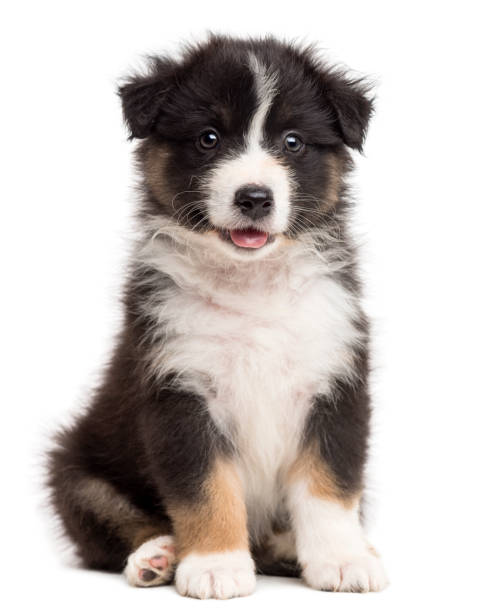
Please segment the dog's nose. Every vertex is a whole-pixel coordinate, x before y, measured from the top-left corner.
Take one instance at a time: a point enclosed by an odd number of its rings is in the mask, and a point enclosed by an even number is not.
[[[234,203],[240,209],[243,214],[253,220],[258,220],[269,215],[273,208],[273,195],[270,189],[259,185],[250,184],[242,187],[236,191]]]

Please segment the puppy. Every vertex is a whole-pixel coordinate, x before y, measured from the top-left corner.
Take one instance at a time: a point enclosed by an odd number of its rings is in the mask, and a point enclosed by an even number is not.
[[[372,111],[367,85],[321,63],[314,51],[270,38],[242,40],[212,35],[205,43],[184,48],[180,58],[153,57],[145,74],[130,77],[119,90],[130,138],[139,140],[136,156],[141,178],[140,231],[124,292],[124,325],[104,377],[89,406],[72,427],[62,431],[50,456],[50,484],[53,505],[86,567],[124,572],[130,584],[147,588],[174,580],[180,594],[200,598],[228,598],[253,592],[256,572],[299,575],[314,589],[341,591],[378,591],[387,584],[380,559],[363,534],[359,515],[371,412],[368,394],[368,323],[361,309],[355,250],[348,233],[347,175],[352,166],[349,149],[361,150]]]

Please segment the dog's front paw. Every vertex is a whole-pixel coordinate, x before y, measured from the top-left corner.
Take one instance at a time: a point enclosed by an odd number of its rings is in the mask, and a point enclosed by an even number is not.
[[[256,581],[254,563],[248,551],[234,551],[225,553],[205,554],[189,554],[181,561],[177,568],[175,581],[177,590],[181,595],[204,599],[210,598],[225,599],[241,596],[249,595],[254,589]]]
[[[303,577],[307,584],[313,588],[326,591],[359,592],[379,591],[385,588],[388,582],[384,568],[380,558],[372,552],[366,551],[362,554],[347,556],[335,559],[323,559],[319,557],[311,562],[304,564],[303,571]]]

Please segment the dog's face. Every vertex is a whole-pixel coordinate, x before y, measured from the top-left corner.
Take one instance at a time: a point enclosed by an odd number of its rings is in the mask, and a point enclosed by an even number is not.
[[[372,108],[363,83],[349,80],[341,73],[324,67],[315,59],[311,50],[298,49],[271,39],[243,41],[213,36],[207,43],[186,50],[181,60],[158,58],[152,60],[149,74],[133,78],[120,89],[125,118],[133,138],[144,139],[139,149],[139,158],[144,176],[146,214],[172,218],[181,226],[210,240],[228,256],[235,258],[259,257],[279,246],[282,237],[296,238],[317,228],[334,213],[343,189],[342,177],[348,168],[349,158],[346,147],[361,149]]]

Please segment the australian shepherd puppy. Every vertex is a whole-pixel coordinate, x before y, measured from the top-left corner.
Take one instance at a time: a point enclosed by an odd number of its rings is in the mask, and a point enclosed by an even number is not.
[[[146,73],[129,78],[119,90],[130,138],[138,139],[137,162],[141,174],[140,235],[131,262],[124,298],[124,325],[105,375],[89,406],[72,427],[61,432],[50,458],[50,485],[54,507],[85,566],[123,572],[131,585],[146,587],[174,581],[180,594],[201,598],[228,598],[253,592],[256,572],[300,575],[314,589],[341,591],[378,591],[387,584],[379,556],[365,538],[359,517],[371,414],[368,393],[368,323],[361,309],[354,249],[347,228],[349,205],[345,180],[352,164],[349,149],[361,150],[372,108],[366,84],[320,62],[313,50],[268,38],[242,40],[212,35],[206,42],[185,48],[179,58],[152,57]]]

